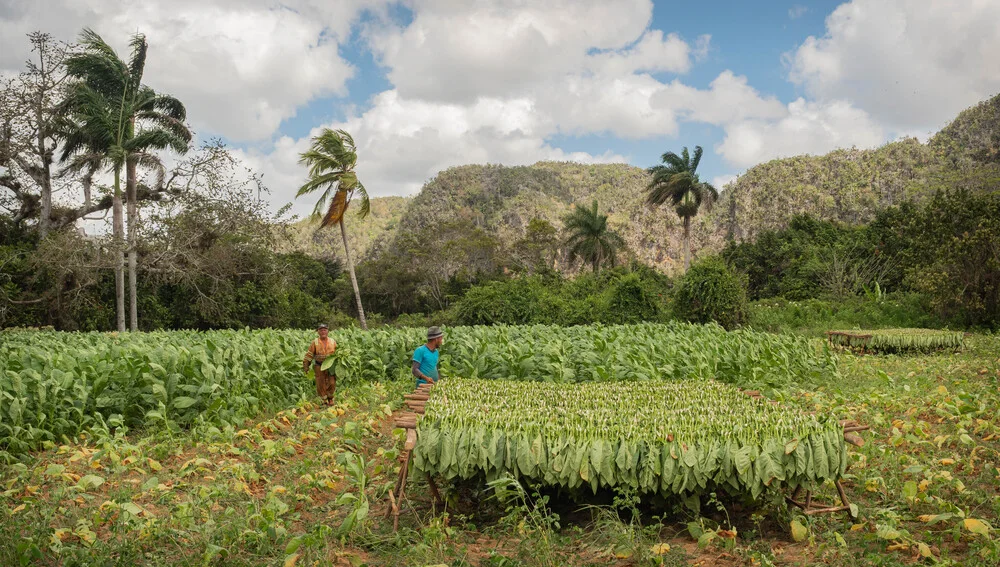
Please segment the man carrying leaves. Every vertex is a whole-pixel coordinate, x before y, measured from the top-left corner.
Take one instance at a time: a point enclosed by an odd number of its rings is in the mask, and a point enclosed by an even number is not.
[[[318,338],[313,340],[308,349],[303,362],[303,371],[307,373],[311,364],[313,365],[318,396],[325,399],[326,405],[333,405],[333,400],[336,384],[336,378],[331,370],[323,371],[321,367],[325,359],[330,355],[334,353],[337,347],[336,341],[328,337],[328,325],[320,324],[317,328]]]

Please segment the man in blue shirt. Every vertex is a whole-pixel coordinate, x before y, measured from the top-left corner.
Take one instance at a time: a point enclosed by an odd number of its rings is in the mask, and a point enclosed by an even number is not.
[[[427,343],[416,349],[413,355],[412,362],[412,373],[417,380],[417,386],[426,383],[435,384],[439,378],[438,364],[439,356],[439,348],[443,342],[443,333],[438,326],[433,326],[428,329],[427,339]]]

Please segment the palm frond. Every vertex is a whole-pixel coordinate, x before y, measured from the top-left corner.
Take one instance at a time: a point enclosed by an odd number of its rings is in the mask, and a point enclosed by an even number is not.
[[[131,154],[130,159],[133,159],[138,166],[146,169],[153,170],[156,174],[156,187],[162,187],[165,179],[166,171],[161,159],[153,154],[145,152],[136,152]]]
[[[138,92],[141,88],[148,49],[148,44],[143,34],[137,32],[130,41],[130,46],[132,50],[132,55],[128,65],[128,71],[129,83],[126,91],[134,94]]]
[[[703,150],[701,146],[696,146],[695,149],[693,158],[690,164],[690,170],[692,174],[695,173],[701,160],[703,154]]]
[[[340,173],[334,172],[318,176],[319,177],[311,177],[297,190],[296,198],[315,191],[321,187],[326,186],[335,187],[339,182]]]
[[[358,181],[355,186],[355,190],[361,199],[357,215],[360,218],[366,218],[370,213],[370,199],[366,189],[362,183]]]
[[[321,220],[320,228],[335,225],[342,222],[343,218],[348,206],[348,192],[343,190],[338,190],[330,204],[329,208]]]

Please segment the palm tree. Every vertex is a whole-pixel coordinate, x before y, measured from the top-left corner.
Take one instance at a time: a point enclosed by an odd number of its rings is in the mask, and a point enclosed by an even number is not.
[[[609,260],[614,267],[618,250],[626,245],[620,235],[607,227],[607,215],[601,215],[598,211],[598,203],[595,199],[590,209],[579,205],[575,205],[575,210],[564,218],[565,229],[569,234],[566,243],[569,248],[569,256],[571,262],[578,258],[591,264],[594,272],[597,273],[604,262]]]
[[[96,32],[86,28],[81,35],[82,51],[66,60],[68,74],[77,79],[68,99],[71,114],[62,155],[64,161],[72,157],[67,169],[86,170],[85,186],[95,170],[107,167],[114,172],[113,231],[116,247],[116,294],[118,329],[124,331],[124,264],[121,189],[121,171],[125,169],[128,222],[128,257],[130,304],[129,317],[131,330],[137,330],[137,167],[142,166],[162,170],[162,164],[152,151],[170,148],[182,154],[187,151],[192,135],[184,123],[186,112],[182,103],[172,96],[160,94],[142,83],[148,46],[142,33],[134,35],[130,43],[132,54],[127,64]]]
[[[703,202],[710,208],[719,195],[718,190],[710,184],[701,181],[696,172],[704,150],[696,145],[693,157],[689,155],[688,148],[684,147],[680,156],[672,152],[667,152],[662,155],[662,164],[651,167],[646,171],[654,176],[647,187],[647,204],[655,207],[669,202],[683,222],[683,249],[685,271],[690,267],[690,226],[691,218],[696,216]]]
[[[344,218],[347,209],[356,193],[360,200],[358,215],[362,219],[370,213],[370,202],[366,189],[358,179],[354,170],[357,160],[357,153],[354,140],[347,131],[326,129],[313,139],[310,149],[300,155],[300,164],[309,166],[308,181],[297,191],[297,197],[322,189],[324,190],[314,209],[314,217],[322,217],[320,229],[339,224],[345,252],[345,258],[354,292],[361,329],[368,330],[356,276],[348,244]]]

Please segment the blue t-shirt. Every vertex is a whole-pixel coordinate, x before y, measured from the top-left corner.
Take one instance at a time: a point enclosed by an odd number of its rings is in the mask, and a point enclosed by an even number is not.
[[[436,381],[439,378],[437,366],[438,366],[439,352],[437,349],[433,351],[429,349],[425,344],[416,349],[413,355],[413,361],[419,363],[419,369],[420,373],[433,379]],[[427,381],[418,378],[417,383],[419,385]]]

